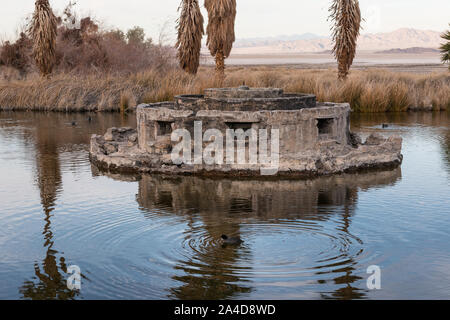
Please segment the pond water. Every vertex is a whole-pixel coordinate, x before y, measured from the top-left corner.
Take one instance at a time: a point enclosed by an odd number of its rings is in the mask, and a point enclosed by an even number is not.
[[[103,132],[110,126],[135,126],[134,116],[124,118],[116,114],[85,115],[8,112],[0,112],[0,299],[355,299],[450,299],[450,113],[413,113],[352,116],[352,128],[364,136],[375,131],[385,134],[400,134],[404,139],[404,164],[396,170],[348,174],[303,181],[268,181],[213,179],[181,177],[105,175],[90,165],[88,154],[89,135]],[[82,273],[82,288],[76,292],[67,290],[68,266],[78,265]],[[381,290],[369,290],[367,286],[367,268],[373,265],[381,267]],[[245,242],[240,246],[223,248],[218,241],[222,233],[241,236]],[[382,122],[390,124],[389,128],[381,129]]]

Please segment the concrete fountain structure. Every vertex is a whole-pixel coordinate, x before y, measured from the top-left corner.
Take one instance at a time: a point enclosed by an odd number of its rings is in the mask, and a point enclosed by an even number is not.
[[[350,105],[346,103],[317,103],[315,95],[284,93],[282,89],[270,88],[249,88],[244,86],[237,88],[207,89],[204,95],[183,95],[175,97],[175,101],[152,104],[142,104],[137,107],[137,129],[127,128],[110,128],[104,136],[93,135],[91,139],[90,159],[101,169],[119,172],[143,172],[173,174],[187,174],[233,176],[259,176],[264,168],[273,167],[273,163],[268,164],[257,161],[261,155],[260,148],[256,152],[255,161],[251,161],[250,154],[256,150],[251,148],[250,133],[247,138],[237,133],[261,132],[266,129],[269,148],[268,154],[278,156],[277,167],[274,174],[282,176],[303,176],[331,174],[370,168],[395,167],[402,163],[402,139],[397,136],[385,138],[377,134],[370,135],[363,144],[359,137],[350,131]],[[194,138],[186,142],[190,150],[203,152],[212,141],[225,147],[226,143],[225,139],[204,139],[211,130],[228,138],[232,138],[232,144],[242,142],[246,163],[229,161],[226,154],[211,153],[217,161],[213,163],[192,160],[181,163],[174,162],[173,153],[180,143],[180,139],[173,134],[181,130],[189,134]],[[275,149],[273,142],[276,134],[278,143]],[[263,140],[254,140],[260,147]],[[234,132],[236,136],[229,135]]]

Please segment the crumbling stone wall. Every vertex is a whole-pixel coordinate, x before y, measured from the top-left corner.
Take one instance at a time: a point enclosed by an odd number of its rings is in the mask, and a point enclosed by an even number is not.
[[[137,131],[130,128],[111,128],[104,136],[92,135],[90,152],[91,159],[97,166],[110,171],[133,172],[146,172],[172,174],[236,175],[247,176],[261,175],[263,170],[269,168],[263,160],[256,164],[248,161],[249,149],[253,144],[244,144],[246,148],[246,163],[239,162],[230,163],[225,151],[223,162],[217,161],[213,164],[205,162],[191,163],[174,163],[172,159],[172,150],[179,141],[171,142],[172,131],[179,129],[188,130],[191,136],[191,146],[194,152],[195,142],[195,122],[201,121],[203,135],[207,129],[218,129],[224,138],[224,150],[227,143],[227,129],[265,129],[270,136],[271,129],[279,129],[279,158],[275,165],[278,176],[300,177],[314,175],[325,175],[372,168],[398,167],[402,162],[402,140],[399,136],[385,137],[373,134],[363,143],[360,137],[350,132],[350,106],[346,103],[317,103],[314,95],[286,94],[280,89],[252,89],[243,87],[235,89],[209,89],[202,95],[185,95],[176,97],[175,101],[137,106]],[[203,149],[210,143],[203,141]],[[264,147],[255,152],[265,152]],[[267,141],[268,147],[272,144]]]
[[[255,90],[235,89],[209,89],[204,96],[193,95],[176,97],[175,102],[139,106],[137,112],[139,147],[142,151],[161,153],[169,152],[174,144],[170,139],[171,132],[178,129],[187,129],[194,136],[194,121],[201,121],[203,133],[209,129],[219,129],[225,137],[226,129],[267,129],[269,133],[273,129],[278,129],[280,133],[280,153],[285,155],[301,153],[307,150],[316,149],[322,144],[331,143],[348,144],[349,136],[349,118],[350,106],[346,104],[317,104],[315,96],[309,95],[284,94],[281,89],[259,89]]]

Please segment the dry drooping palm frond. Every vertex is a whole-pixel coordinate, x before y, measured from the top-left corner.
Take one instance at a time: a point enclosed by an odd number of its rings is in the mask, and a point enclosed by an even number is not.
[[[441,38],[447,41],[447,42],[442,44],[440,48],[440,49],[442,56],[441,58],[443,63],[449,63],[449,71],[450,69],[450,30],[447,31],[441,35]]]
[[[236,13],[236,0],[205,0],[205,7],[208,12],[207,41],[207,45],[212,56],[215,57],[216,63],[216,71],[218,78],[224,80],[225,60],[230,54],[235,38],[235,34],[234,29]]]
[[[187,72],[192,74],[196,74],[199,66],[201,45],[201,42],[204,31],[203,24],[204,20],[200,10],[198,0],[182,0],[179,9],[181,12],[177,27],[178,31],[178,37],[176,47],[178,49],[177,56],[181,68]]]
[[[56,48],[57,26],[57,20],[49,4],[48,0],[37,0],[35,3],[35,11],[33,15],[29,29],[30,35],[33,41],[33,56],[42,76],[50,76],[56,61]]]
[[[333,0],[332,4],[329,10],[331,14],[330,17],[334,23],[332,36],[334,44],[333,51],[338,63],[338,75],[339,79],[346,79],[350,68],[353,62],[356,53],[357,41],[360,32],[361,22],[361,13],[358,0]]]

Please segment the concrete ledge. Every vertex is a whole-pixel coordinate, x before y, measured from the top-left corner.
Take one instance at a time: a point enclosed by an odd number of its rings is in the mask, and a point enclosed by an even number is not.
[[[93,163],[101,169],[114,173],[154,173],[206,176],[226,176],[255,177],[261,175],[261,165],[173,165],[169,155],[162,156],[154,153],[142,152],[136,142],[132,142],[137,132],[128,128],[118,129],[114,139],[107,141],[104,136],[93,135],[91,139],[90,156]],[[348,146],[335,145],[331,147],[328,145],[315,152],[285,156],[280,153],[280,163],[278,173],[273,177],[282,177],[301,178],[372,169],[393,168],[400,166],[403,159],[401,152],[402,138],[395,136],[386,139],[376,135],[372,135],[367,139],[369,144],[358,145],[356,149]],[[379,141],[374,145],[374,140]]]

